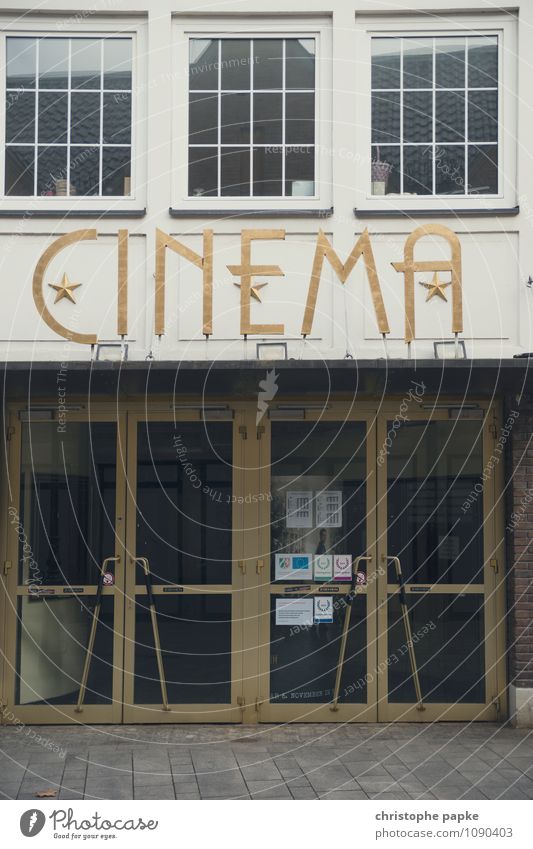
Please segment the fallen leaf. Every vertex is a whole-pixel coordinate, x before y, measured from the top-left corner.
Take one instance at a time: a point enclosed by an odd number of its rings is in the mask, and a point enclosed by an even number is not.
[[[45,789],[47,790],[43,790],[39,791],[35,794],[36,798],[52,798],[57,796],[57,790],[53,789]]]

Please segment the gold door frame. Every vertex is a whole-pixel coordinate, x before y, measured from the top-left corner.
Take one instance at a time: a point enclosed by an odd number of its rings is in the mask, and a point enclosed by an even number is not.
[[[271,704],[269,698],[270,686],[270,612],[272,595],[284,595],[284,585],[270,584],[270,502],[261,504],[258,540],[259,546],[257,557],[264,562],[264,568],[256,583],[260,609],[258,677],[257,686],[257,720],[264,722],[375,722],[377,718],[377,682],[374,674],[367,683],[367,702],[362,704],[339,702],[337,711],[333,712],[329,703],[316,703],[304,705]],[[350,402],[334,401],[323,411],[310,408],[305,411],[305,421],[343,422],[348,421],[366,423],[366,495],[367,515],[366,536],[367,544],[366,551],[357,553],[372,555],[372,560],[368,565],[367,586],[360,588],[367,598],[367,673],[377,666],[377,622],[375,612],[376,607],[377,581],[372,578],[378,569],[375,508],[377,491],[375,470],[376,424],[376,406]],[[258,443],[256,464],[259,468],[259,492],[270,491],[270,468],[271,428],[270,421],[266,415],[262,422],[264,430]],[[308,595],[319,595],[319,586],[323,591],[324,584],[317,584]],[[334,585],[334,594],[341,598],[343,585]],[[300,403],[304,409],[311,404],[308,398]]]
[[[414,721],[418,722],[447,721],[498,721],[507,715],[505,643],[505,553],[503,523],[503,456],[485,485],[483,493],[483,533],[484,579],[482,584],[472,585],[446,584],[432,585],[430,592],[457,595],[462,593],[484,595],[485,661],[485,677],[486,703],[424,703],[424,711],[418,711],[416,704],[389,703],[386,671],[378,680],[378,721]],[[378,583],[378,633],[382,636],[378,643],[378,668],[387,670],[388,644],[388,624],[387,601],[389,595],[398,593],[398,584],[388,584],[386,568]],[[387,549],[387,460],[377,467],[378,499],[377,509],[379,532],[377,545],[379,562],[386,565],[386,558],[397,554]],[[483,470],[493,452],[501,419],[501,407],[500,403],[468,398],[469,404],[476,403],[483,412]],[[433,399],[424,398],[424,409],[410,407],[408,415],[409,421],[452,421],[448,408],[464,404],[464,399],[448,397],[435,400],[436,409],[431,409]],[[380,409],[378,424],[378,445],[385,445],[389,423],[398,413],[399,401],[387,400]]]
[[[89,408],[69,411],[67,424],[77,422],[115,422],[117,426],[116,456],[115,549],[106,555],[120,557],[115,569],[115,585],[103,588],[103,597],[114,597],[113,673],[112,680],[112,702],[108,705],[84,705],[82,712],[76,712],[76,705],[15,705],[18,620],[18,597],[30,595],[29,587],[18,584],[19,538],[8,518],[7,508],[14,507],[20,518],[20,485],[22,421],[19,414],[25,408],[15,405],[8,405],[7,473],[2,490],[4,525],[2,529],[2,544],[4,552],[4,564],[10,564],[7,574],[3,576],[5,624],[4,629],[4,695],[7,710],[14,715],[13,723],[63,724],[68,723],[120,723],[122,718],[122,693],[123,599],[123,523],[119,518],[124,516],[124,477],[120,470],[119,461],[125,450],[125,420],[121,412],[117,414],[109,404],[94,403]],[[38,409],[46,408],[52,410],[52,419],[43,422],[35,420],[31,427],[57,420],[57,398],[47,403],[39,403]],[[96,596],[96,585],[82,585],[83,592],[71,596]],[[62,586],[47,585],[47,589],[61,592]]]
[[[238,498],[232,504],[233,536],[232,584],[180,585],[180,595],[198,595],[213,594],[232,595],[232,622],[231,631],[232,659],[231,702],[227,704],[210,703],[196,704],[170,704],[168,711],[158,704],[134,704],[135,597],[146,595],[146,586],[135,584],[136,533],[137,485],[137,442],[138,424],[144,422],[197,422],[202,427],[202,401],[197,399],[189,403],[199,405],[195,409],[170,411],[168,402],[158,411],[151,405],[147,410],[145,404],[128,407],[128,444],[126,504],[127,530],[125,554],[126,571],[125,586],[124,702],[123,722],[130,723],[242,722],[243,713],[242,704],[242,638],[244,571],[242,565],[244,554],[242,546],[243,506],[238,499],[243,487],[243,435],[241,431],[243,414],[238,405],[229,405],[228,414],[232,415],[233,441],[233,493]],[[156,601],[164,593],[161,586],[153,585],[153,593]]]

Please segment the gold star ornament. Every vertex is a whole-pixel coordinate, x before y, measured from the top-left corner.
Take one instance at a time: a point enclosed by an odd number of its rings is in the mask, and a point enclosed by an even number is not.
[[[426,302],[436,296],[447,302],[447,298],[443,290],[452,284],[449,282],[444,282],[439,279],[438,272],[435,272],[430,283],[421,281],[420,285],[424,286],[428,291]]]
[[[72,292],[83,284],[76,284],[69,281],[66,273],[64,273],[60,284],[47,284],[56,291],[56,295],[54,303],[66,298],[75,304],[76,302]]]
[[[269,284],[265,282],[266,283],[253,284],[250,289],[251,296],[257,301],[261,303],[261,298],[258,291]],[[234,283],[234,286],[240,288],[242,284],[238,283]]]

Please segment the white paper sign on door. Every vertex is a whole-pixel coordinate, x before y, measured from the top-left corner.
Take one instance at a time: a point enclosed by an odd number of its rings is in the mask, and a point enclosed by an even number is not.
[[[294,580],[299,581],[312,579],[312,556],[308,554],[276,554],[275,559],[275,580]]]
[[[286,493],[286,528],[311,528],[313,525],[313,493],[308,491],[299,491],[291,490]]]
[[[314,581],[327,581],[332,579],[333,575],[333,556],[324,554],[322,555],[315,555],[314,560]]]
[[[342,491],[330,490],[326,490],[328,491],[316,493],[316,522],[319,527],[330,528],[342,527]]]
[[[333,623],[333,596],[315,596],[314,601],[314,619],[315,623]]]
[[[344,581],[350,581],[352,573],[352,556],[348,554],[344,555],[334,555],[334,565],[333,576],[335,580]]]
[[[276,600],[276,625],[287,625],[291,626],[296,625],[301,626],[311,626],[313,623],[313,598],[295,599],[282,598]]]

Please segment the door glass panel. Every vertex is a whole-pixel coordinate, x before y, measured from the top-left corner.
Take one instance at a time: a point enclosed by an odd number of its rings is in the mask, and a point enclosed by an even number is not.
[[[423,701],[427,703],[485,703],[484,620],[483,596],[476,594],[429,594],[413,597],[408,594],[408,606],[414,647]],[[399,598],[397,594],[389,597],[388,610],[388,654],[387,661],[389,701],[393,703],[413,703],[417,701],[410,664]]]
[[[366,426],[358,422],[273,422],[272,427],[272,439],[271,572],[272,580],[284,581],[276,576],[276,555],[295,554],[357,555],[366,553],[366,457],[365,448]],[[307,583],[310,575],[302,575]]]
[[[115,549],[116,423],[59,422],[43,422],[37,424],[23,423],[22,430],[20,521],[16,529],[19,539],[19,583],[37,588],[42,585],[95,584],[98,578],[98,569],[104,558],[113,554]]]
[[[396,434],[388,451],[388,553],[400,558],[405,581],[422,584],[444,583],[449,584],[483,583],[483,486],[482,421],[410,421],[393,430],[393,422],[388,422],[388,433]],[[389,566],[389,584],[396,581],[394,566]]]
[[[155,595],[160,641],[169,702],[175,704],[230,704],[231,698],[231,595],[211,595],[170,597]],[[161,689],[156,657],[152,624],[146,596],[136,596],[136,613],[135,672],[134,698],[136,704],[161,704]]]
[[[16,703],[22,705],[35,704],[76,704],[85,660],[95,601],[95,596],[58,595],[43,597],[38,595],[19,597],[18,604]],[[84,700],[84,705],[111,704],[113,671],[114,597],[103,595],[102,602]]]
[[[335,595],[333,607],[333,622],[299,626],[276,625],[276,602],[283,596],[272,596],[271,621],[271,651],[270,702],[284,704],[321,703],[331,701],[333,697],[339,651],[346,607],[343,595]],[[359,594],[352,605],[349,631],[339,693],[339,703],[366,703],[366,597]],[[291,594],[290,598],[305,598],[305,596]],[[313,604],[313,598],[308,596],[308,600]]]
[[[136,555],[149,558],[153,584],[231,584],[232,545],[232,422],[143,422],[138,425],[137,491],[137,540]],[[138,566],[136,584],[144,584],[144,574]]]

